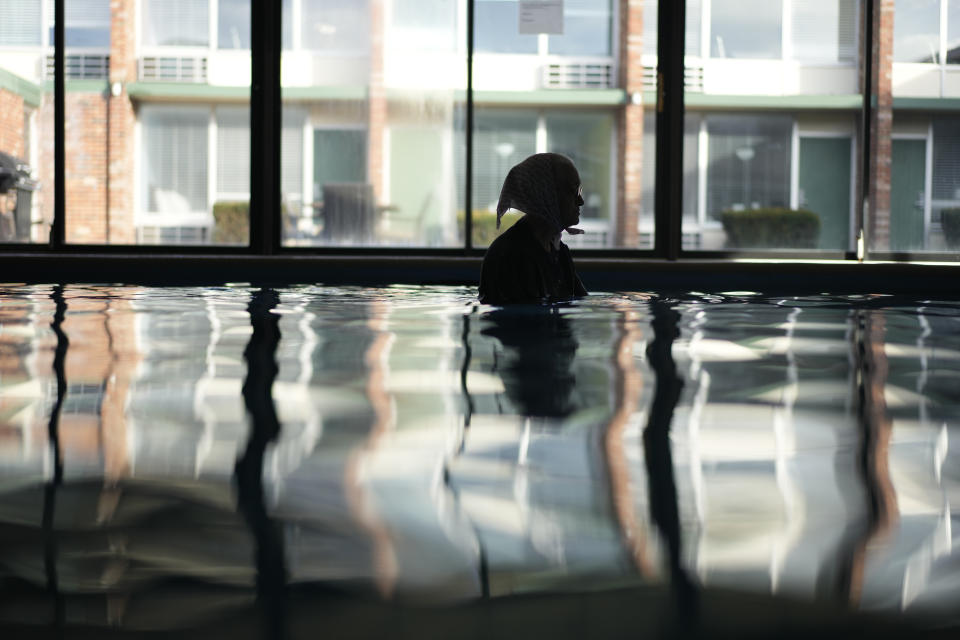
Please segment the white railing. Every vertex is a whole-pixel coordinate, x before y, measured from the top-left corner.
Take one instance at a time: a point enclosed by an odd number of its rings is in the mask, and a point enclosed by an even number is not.
[[[543,88],[565,88],[601,89],[616,87],[616,80],[613,63],[609,61],[558,61],[543,64],[541,81]]]
[[[138,76],[140,80],[198,83],[207,83],[207,73],[208,61],[206,56],[144,56],[139,59],[138,66]]]
[[[92,54],[82,53],[80,54],[67,54],[64,59],[66,79],[106,79],[109,75],[109,54]],[[47,55],[45,59],[45,78],[54,79],[54,55]]]

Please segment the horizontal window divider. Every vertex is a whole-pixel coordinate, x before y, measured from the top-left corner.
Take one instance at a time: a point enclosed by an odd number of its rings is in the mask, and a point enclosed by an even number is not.
[[[222,253],[105,252],[0,253],[0,270],[8,283],[39,283],[73,282],[142,285],[221,285],[229,283],[284,285],[308,284],[331,285],[437,284],[476,287],[482,258],[478,255],[378,254],[236,255],[226,262]],[[588,290],[597,294],[605,291],[670,292],[761,292],[765,295],[844,294],[934,294],[950,298],[959,296],[954,285],[957,264],[871,261],[764,259],[686,259],[674,261],[648,257],[576,257],[577,268]]]

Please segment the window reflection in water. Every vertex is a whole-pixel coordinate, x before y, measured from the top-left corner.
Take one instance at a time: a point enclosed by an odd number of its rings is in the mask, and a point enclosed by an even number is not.
[[[248,307],[258,291],[238,286],[207,289],[64,287],[64,385],[54,375],[56,301],[51,287],[5,288],[0,295],[0,415],[4,484],[0,528],[52,533],[11,544],[10,550],[33,563],[2,562],[3,573],[44,586],[54,574],[58,592],[68,600],[82,589],[114,594],[103,618],[126,624],[137,619],[135,603],[169,575],[194,578],[214,589],[229,586],[253,591],[264,570],[255,550],[281,552],[290,589],[309,583],[341,585],[380,596],[450,600],[572,585],[636,584],[688,575],[707,588],[728,586],[807,599],[826,597],[857,607],[935,607],[949,590],[954,455],[949,440],[957,409],[953,389],[960,357],[954,305],[875,298],[778,299],[740,293],[682,298],[675,305],[680,329],[670,349],[683,390],[658,441],[650,436],[661,377],[654,359],[651,296],[599,295],[575,306],[524,314],[463,306],[472,296],[458,288],[282,288],[266,317],[275,322],[280,342],[260,344],[277,363],[275,378],[260,378],[282,426],[276,440],[262,440],[262,510],[238,512],[234,466],[249,455],[258,420],[243,404],[256,332]],[[55,430],[62,452],[63,484],[57,486],[48,430],[59,388],[65,392]],[[198,599],[176,611],[185,617],[250,601]],[[675,516],[664,515],[663,479],[673,476]],[[43,484],[56,488],[44,502]]]

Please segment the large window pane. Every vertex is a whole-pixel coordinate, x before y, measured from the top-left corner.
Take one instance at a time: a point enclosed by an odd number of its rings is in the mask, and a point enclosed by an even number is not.
[[[712,115],[707,118],[708,149],[707,214],[710,219],[719,220],[724,211],[789,206],[791,120],[787,117],[756,114],[738,115]]]
[[[611,186],[613,176],[612,155],[611,150],[613,138],[614,120],[612,113],[596,112],[547,112],[545,116],[547,147],[549,151],[563,154],[572,160],[580,173],[584,204],[581,208],[581,222],[610,220],[613,209]]]
[[[185,225],[192,219],[198,221],[207,215],[208,203],[208,187],[207,170],[209,113],[207,109],[184,106],[151,106],[141,110],[141,122],[143,142],[142,165],[144,172],[143,179],[146,187],[142,193],[144,212],[150,215],[175,217]]]
[[[684,141],[683,246],[684,250],[816,250],[836,252],[851,250],[855,241],[854,221],[860,115],[859,27],[864,3],[854,0],[792,0],[785,2],[714,0],[701,6],[697,19],[710,27],[710,56],[703,60],[703,80],[689,72],[686,84],[686,119]]]
[[[768,0],[713,0],[711,4],[711,56],[721,58],[741,58],[774,59],[781,57],[781,45],[782,3]]]
[[[41,0],[0,0],[0,46],[35,46],[41,44]]]
[[[250,49],[251,23],[251,13],[250,0],[218,0],[218,47],[222,49]]]
[[[821,0],[791,0],[792,28],[791,39],[794,58],[805,62],[819,63],[854,62],[857,58],[858,0],[840,0],[833,2],[825,2]]]
[[[949,64],[960,64],[960,3],[956,0],[949,0],[947,7],[948,14],[946,50],[946,62]]]
[[[370,42],[369,28],[370,24],[368,0],[300,0],[302,20],[301,27],[302,46],[306,49],[317,51],[349,51],[364,54],[368,53]]]
[[[475,110],[474,123],[473,158],[473,184],[474,246],[486,246],[497,234],[495,227],[495,211],[503,181],[510,168],[537,151],[536,140],[538,117],[536,110],[504,110],[479,107]]]
[[[893,54],[895,62],[937,63],[939,59],[940,43],[939,33],[941,0],[895,0],[896,17],[894,24],[894,39]]]
[[[209,0],[143,0],[141,5],[144,13],[141,25],[144,46],[166,46],[207,47],[209,43]]]
[[[550,35],[548,42],[549,52],[554,55],[583,56],[610,56],[612,49],[612,41],[611,0],[567,0],[564,4],[564,33],[560,35]]]
[[[475,0],[475,35],[474,46],[476,52],[493,53],[517,53],[532,54],[538,51],[538,36],[534,34],[520,34],[518,27],[519,16],[518,11],[519,3],[515,0]]]
[[[465,50],[458,26],[465,16],[465,0],[443,0],[390,3],[349,0],[293,0],[284,6],[284,23],[299,25],[283,56],[284,125],[282,138],[283,242],[289,246],[456,246],[462,243],[457,218],[464,205],[455,185],[456,155],[464,141],[458,109],[465,84]]]

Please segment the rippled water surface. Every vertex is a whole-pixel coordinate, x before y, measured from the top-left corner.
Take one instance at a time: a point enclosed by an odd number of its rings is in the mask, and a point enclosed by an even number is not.
[[[472,288],[180,288],[4,286],[0,294],[0,624],[110,626],[126,629],[181,629],[252,607],[281,619],[288,595],[307,585],[370,601],[439,606],[525,594],[595,593],[658,585],[680,601],[719,589],[888,615],[936,627],[958,624],[960,565],[952,553],[960,526],[960,304],[877,296],[776,298],[745,292],[711,295],[600,294],[566,307],[499,309],[475,305]]]

